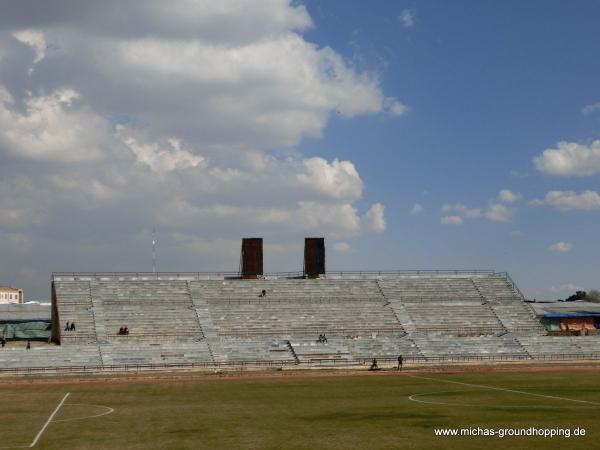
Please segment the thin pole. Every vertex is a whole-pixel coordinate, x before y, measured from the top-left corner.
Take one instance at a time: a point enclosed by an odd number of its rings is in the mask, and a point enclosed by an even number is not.
[[[152,259],[153,269],[153,273],[157,273],[156,253],[156,241],[155,236],[156,232],[154,227],[153,226],[152,235]]]

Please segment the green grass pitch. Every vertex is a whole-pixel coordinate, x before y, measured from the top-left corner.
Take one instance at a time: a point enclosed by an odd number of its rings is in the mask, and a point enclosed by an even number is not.
[[[587,449],[600,447],[600,377],[598,372],[562,372],[498,372],[424,375],[420,378],[400,374],[303,378],[294,376],[263,379],[196,379],[68,384],[35,383],[31,384],[12,384],[3,379],[0,385],[0,449],[29,445],[68,391],[69,396],[47,427],[35,447],[41,449],[415,449],[549,448]],[[586,436],[556,437],[436,437],[433,429],[450,427],[493,429],[516,428],[584,428]],[[484,388],[472,384],[508,389],[515,392]],[[446,382],[455,381],[469,385]]]

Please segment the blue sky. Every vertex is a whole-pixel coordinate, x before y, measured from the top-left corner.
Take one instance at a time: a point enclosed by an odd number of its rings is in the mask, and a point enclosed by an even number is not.
[[[596,236],[597,211],[559,211],[547,207],[531,206],[526,203],[553,190],[598,190],[598,177],[551,177],[536,170],[531,159],[561,141],[587,143],[599,137],[600,111],[584,115],[581,109],[600,100],[598,43],[600,34],[595,22],[600,9],[596,2],[579,2],[576,8],[563,2],[534,2],[375,2],[354,4],[351,9],[341,2],[307,2],[317,26],[305,35],[322,45],[332,45],[345,56],[377,72],[385,92],[396,96],[410,108],[406,115],[392,121],[373,116],[354,121],[336,120],[330,124],[323,139],[302,144],[307,151],[316,146],[331,155],[354,160],[367,187],[365,197],[375,196],[386,205],[387,232],[372,242],[362,241],[360,250],[377,253],[383,267],[485,267],[510,271],[529,296],[553,298],[564,294],[572,285],[595,288],[599,242]],[[504,188],[523,195],[514,205],[515,213],[511,220],[501,224],[479,219],[454,226],[440,224],[440,207],[445,203],[461,203],[471,208],[485,208]],[[560,241],[573,244],[571,252],[550,252],[549,246]],[[400,16],[405,9],[415,14],[413,27],[404,27]],[[415,218],[407,213],[417,201],[426,210]]]
[[[326,236],[329,269],[492,269],[509,272],[529,298],[563,298],[577,288],[597,289],[599,245],[595,232],[600,213],[600,61],[597,54],[599,3],[592,2],[527,1],[384,2],[253,0],[245,2],[175,1],[167,9],[160,0],[142,2],[107,0],[102,6],[55,0],[45,1],[0,2],[0,172],[0,283],[25,287],[27,298],[46,299],[51,271],[151,270],[151,228],[158,228],[159,269],[172,271],[237,270],[241,236],[264,236],[266,270],[300,270],[303,236]]]

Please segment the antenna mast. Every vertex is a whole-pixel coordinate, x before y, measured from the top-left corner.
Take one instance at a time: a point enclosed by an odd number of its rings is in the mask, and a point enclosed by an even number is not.
[[[153,273],[157,273],[156,253],[156,241],[155,237],[156,233],[155,227],[153,227],[152,234],[152,257]]]

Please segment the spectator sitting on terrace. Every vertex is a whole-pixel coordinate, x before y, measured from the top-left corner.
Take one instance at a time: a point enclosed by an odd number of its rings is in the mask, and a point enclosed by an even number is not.
[[[124,335],[129,335],[129,330],[127,326],[125,326],[123,331]]]
[[[324,343],[327,343],[327,338],[325,334],[323,334],[322,337]]]
[[[122,335],[124,334],[124,328],[122,325],[119,330],[119,333],[117,334]]]
[[[4,348],[6,344],[6,341],[4,337],[1,340],[1,347]]]
[[[29,340],[28,340],[26,345],[26,349],[29,350],[31,349],[31,344]]]
[[[259,297],[266,297],[267,293],[265,289],[264,288],[261,292],[261,294],[259,294]]]
[[[73,322],[71,322],[70,329],[70,331],[75,331],[76,327],[75,329],[75,323]]]
[[[66,325],[64,331],[70,331],[70,324],[68,320],[66,323]]]

